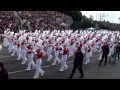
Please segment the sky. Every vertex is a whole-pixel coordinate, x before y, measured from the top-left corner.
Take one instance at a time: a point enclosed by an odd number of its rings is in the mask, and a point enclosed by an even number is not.
[[[82,15],[84,15],[88,17],[89,18],[91,14],[94,18],[92,19],[99,21],[100,21],[100,13],[102,15],[104,12],[104,16],[103,20],[108,21],[112,23],[120,23],[120,20],[117,18],[120,18],[120,11],[81,11],[82,13]]]

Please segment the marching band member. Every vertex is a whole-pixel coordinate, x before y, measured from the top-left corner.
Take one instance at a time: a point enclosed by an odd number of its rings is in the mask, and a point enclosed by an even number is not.
[[[45,45],[45,41],[43,41],[41,47],[42,52],[43,50],[43,56],[47,55],[46,54],[46,52],[44,50]]]
[[[8,47],[9,53],[11,53],[13,48],[11,47],[13,47],[12,42],[12,40],[10,36],[8,39],[8,44],[9,42]]]
[[[22,43],[21,41],[21,53],[22,63],[20,64],[25,64],[27,62],[26,53],[26,44],[27,44],[25,39]]]
[[[4,37],[3,42],[3,46],[6,47],[9,45],[8,40],[7,36],[8,37],[7,35],[2,36]]]
[[[75,51],[73,51],[74,49],[73,45],[74,47],[74,43],[73,39],[69,41],[70,45],[69,46],[69,56],[67,57],[69,57],[73,56],[73,52]]]
[[[62,49],[61,54],[62,52],[61,63],[61,67],[59,71],[63,71],[67,69],[68,67],[66,64],[67,59],[68,57],[69,51],[67,47],[66,46],[65,44],[64,47]]]
[[[13,42],[13,53],[10,55],[14,56],[15,54],[16,52],[17,54],[17,44],[15,40]]]
[[[58,44],[57,42],[54,48],[55,54],[54,63],[53,61],[52,65],[56,65],[57,61],[59,65],[60,62],[60,59],[58,58],[60,47]]]
[[[87,44],[85,49],[86,53],[86,60],[85,64],[88,64],[90,62],[91,52],[92,54],[91,47],[92,41],[89,41],[89,45],[87,47]]]
[[[19,40],[17,42],[17,56],[18,56],[17,60],[20,60],[21,58],[21,44]]]
[[[115,45],[115,39],[113,38],[112,37],[109,45],[109,48],[110,52],[108,56],[109,58],[112,54],[113,56]]]
[[[53,56],[51,55],[52,49],[52,42],[53,41],[49,40],[47,46],[48,46],[47,50],[47,54],[48,58],[47,61],[50,61],[51,60]]]
[[[31,70],[31,66],[33,66],[34,69],[36,66],[33,60],[34,54],[34,50],[32,45],[30,44],[29,44],[26,49],[28,56],[28,66],[26,70]]]
[[[41,49],[39,48],[36,52],[36,69],[35,76],[32,78],[36,78],[34,79],[39,78],[39,74],[41,74],[41,76],[43,76],[45,72],[41,69],[42,60],[41,59],[43,55],[43,53]]]

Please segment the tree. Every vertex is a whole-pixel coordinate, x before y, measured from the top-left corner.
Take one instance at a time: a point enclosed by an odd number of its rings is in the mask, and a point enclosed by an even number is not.
[[[87,17],[83,15],[82,18],[81,22],[80,23],[80,27],[84,29],[85,28],[95,27],[95,21],[93,21],[93,17],[89,18],[87,18]]]
[[[90,15],[89,19],[92,20],[94,19],[93,15]]]
[[[81,11],[60,11],[63,13],[68,15],[72,17],[74,21],[81,21],[82,17],[82,15]]]
[[[120,20],[120,18],[118,18],[118,23]]]
[[[70,16],[73,18],[73,23],[71,27],[71,28],[75,29],[79,28],[79,23],[80,23],[82,19],[82,15],[81,11],[61,11],[61,12]]]

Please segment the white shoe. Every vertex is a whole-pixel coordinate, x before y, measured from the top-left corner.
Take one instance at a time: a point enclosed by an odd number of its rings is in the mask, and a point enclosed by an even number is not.
[[[50,61],[48,58],[47,61]]]
[[[8,52],[11,53],[11,51]]]
[[[49,62],[53,57],[51,54],[48,59]]]
[[[69,67],[65,67],[65,71],[67,68]]]
[[[14,56],[14,54],[11,54],[11,56]]]
[[[58,71],[62,71],[61,72],[65,70],[61,69]]]
[[[36,79],[40,77],[35,76],[32,78]]]
[[[22,64],[24,64],[28,61],[26,60],[21,63]]]
[[[52,60],[48,58],[47,61],[51,61]]]
[[[61,62],[59,59],[58,64]]]
[[[21,64],[25,64],[23,61]]]
[[[87,62],[90,63],[90,60]]]
[[[88,64],[88,62],[85,62],[85,64]]]
[[[44,72],[40,74],[42,75],[40,76],[43,76],[45,72]]]
[[[25,60],[28,60],[26,57]]]
[[[65,68],[65,71],[68,67],[67,65]]]
[[[56,63],[52,63],[52,65],[56,65]]]
[[[19,60],[21,59],[16,59]]]
[[[35,69],[36,67],[37,66],[33,66],[32,69]]]
[[[32,70],[30,69],[26,68],[28,69],[24,69],[28,71],[28,70]]]

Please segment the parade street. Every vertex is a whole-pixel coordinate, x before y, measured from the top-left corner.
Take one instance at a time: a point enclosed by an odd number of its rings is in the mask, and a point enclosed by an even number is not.
[[[82,79],[120,79],[120,62],[116,63],[118,64],[112,63],[114,64],[107,63],[107,64],[105,67],[103,64],[100,66],[98,66],[99,60],[98,62],[98,57],[99,53],[98,52],[94,52],[96,53],[93,53],[93,55],[91,59],[91,62],[88,64],[87,65],[83,64],[84,78]],[[27,63],[24,65],[21,64],[21,60],[19,61],[17,61],[17,56],[15,55],[16,56],[11,56],[11,54],[9,54],[7,48],[5,48],[3,47],[2,51],[0,53],[0,62],[3,62],[5,65],[5,67],[8,71],[10,80],[11,79],[33,79],[33,77],[35,73],[35,69],[28,71],[24,70],[27,68]],[[73,57],[69,57],[67,61],[68,69],[66,71],[62,72],[59,71],[60,67],[60,65],[53,66],[52,63],[54,61],[49,61],[45,60],[48,58],[45,56],[43,56],[42,61],[43,61],[42,68],[45,72],[45,74],[41,77],[38,78],[41,79],[67,79],[71,73],[72,72],[74,56]],[[80,79],[80,74],[78,70],[76,70],[76,72],[73,78],[74,79]],[[2,44],[1,41],[0,44]]]

